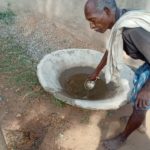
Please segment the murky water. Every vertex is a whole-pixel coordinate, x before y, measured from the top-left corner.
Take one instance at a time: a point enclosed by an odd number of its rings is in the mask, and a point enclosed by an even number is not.
[[[86,90],[84,86],[84,83],[87,79],[88,75],[92,73],[94,70],[93,68],[89,67],[76,67],[74,68],[73,68],[66,70],[61,74],[59,79],[62,87],[64,88],[64,90],[63,92],[67,94],[69,96],[73,98],[84,99],[82,100],[87,99],[95,100],[102,99],[106,99],[113,96],[116,92],[116,86],[111,83],[110,84],[106,84],[104,80],[105,79],[100,79],[96,81],[96,85],[95,85],[94,89],[90,90]]]

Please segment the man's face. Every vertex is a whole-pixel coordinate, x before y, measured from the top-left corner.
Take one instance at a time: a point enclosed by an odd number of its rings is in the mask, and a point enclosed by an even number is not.
[[[96,10],[94,4],[92,7],[92,5],[90,6],[85,6],[85,15],[86,19],[90,22],[90,25],[91,29],[92,29],[98,32],[103,33],[108,29],[111,29],[112,27],[112,17],[111,13],[109,16],[109,13],[105,10],[101,11],[101,12]]]

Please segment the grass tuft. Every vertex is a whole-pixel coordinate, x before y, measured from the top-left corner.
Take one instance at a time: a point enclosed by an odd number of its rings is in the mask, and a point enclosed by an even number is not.
[[[59,100],[53,96],[52,95],[52,99],[51,97],[53,104],[54,102],[54,106],[55,105],[58,107],[62,108],[66,106],[67,105],[63,102]]]
[[[8,78],[9,82],[11,86],[16,85],[22,88],[27,90],[24,92],[27,92],[33,89],[34,89],[35,86],[39,86],[38,77],[37,79],[36,70],[36,62],[32,61],[28,55],[26,54],[25,49],[27,47],[23,46],[22,46],[16,43],[12,37],[5,38],[1,38],[0,36],[0,72],[1,74],[5,74]],[[38,92],[37,90],[36,92]]]
[[[0,12],[0,21],[1,21],[6,24],[9,25],[15,22],[14,21],[16,15],[12,10],[8,9],[2,12]]]

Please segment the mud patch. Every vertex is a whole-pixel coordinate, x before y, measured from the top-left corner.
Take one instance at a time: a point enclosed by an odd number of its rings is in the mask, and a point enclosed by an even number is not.
[[[40,147],[48,131],[48,130],[53,129],[53,131],[51,131],[52,135],[51,139],[52,141],[54,137],[58,136],[58,135],[60,131],[59,129],[61,128],[61,132],[63,132],[63,125],[66,124],[65,120],[59,117],[56,113],[53,113],[49,115],[47,119],[44,119],[45,117],[38,119],[39,120],[35,119],[27,123],[28,124],[23,123],[23,125],[20,130],[14,130],[16,131],[9,130],[5,131],[5,135],[8,147],[9,150],[13,149],[12,148],[16,150],[35,150],[40,149]]]

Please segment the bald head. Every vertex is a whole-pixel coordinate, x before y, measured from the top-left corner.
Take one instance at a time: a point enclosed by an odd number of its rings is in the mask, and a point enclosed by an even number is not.
[[[103,33],[104,32],[108,29],[111,29],[115,22],[115,14],[117,7],[115,0],[88,0],[85,5],[85,7],[84,12],[85,10],[85,15],[86,19],[90,22],[90,27],[96,31]]]
[[[87,14],[88,14],[92,12],[93,13],[95,13],[97,11],[96,6],[97,3],[95,2],[98,0],[88,0],[85,5],[85,10],[84,10],[86,15]]]
[[[106,8],[107,8],[113,11],[116,11],[117,5],[115,0],[88,0],[85,5],[85,10],[93,8],[92,9],[94,8],[96,12],[97,11],[103,11],[105,7]]]

